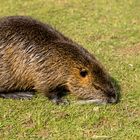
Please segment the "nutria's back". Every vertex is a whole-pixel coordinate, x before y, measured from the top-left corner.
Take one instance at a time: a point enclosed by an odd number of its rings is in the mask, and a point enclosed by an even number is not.
[[[15,94],[19,97],[23,96],[23,92],[20,91],[29,91],[33,92],[37,91],[42,93],[50,99],[52,99],[58,102],[62,101],[61,97],[64,92],[69,92],[75,94],[78,98],[86,100],[91,100],[94,102],[105,102],[103,103],[112,102],[116,102],[116,92],[114,87],[111,81],[110,77],[104,69],[102,65],[97,61],[95,57],[82,47],[60,33],[54,29],[50,26],[42,23],[29,17],[18,16],[6,17],[0,20],[0,80],[0,94],[2,97],[6,97],[13,93],[10,97]]]
[[[0,34],[2,38],[1,39],[8,39],[12,41],[11,39],[17,39],[17,41],[30,40],[32,44],[33,42],[38,44],[38,45],[42,44],[40,45],[44,44],[42,43],[46,44],[46,41],[51,41],[63,39],[66,39],[62,34],[56,31],[50,26],[46,24],[44,24],[29,17],[24,17],[16,16],[14,17],[15,16],[11,17],[2,18],[0,24]],[[8,40],[6,40],[7,43]]]

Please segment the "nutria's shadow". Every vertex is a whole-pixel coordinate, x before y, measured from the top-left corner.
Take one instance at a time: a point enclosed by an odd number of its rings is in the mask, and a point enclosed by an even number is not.
[[[119,83],[119,81],[112,77],[111,78],[112,82],[113,82],[117,92],[117,102],[115,103],[119,103],[120,102],[121,94],[121,87]]]

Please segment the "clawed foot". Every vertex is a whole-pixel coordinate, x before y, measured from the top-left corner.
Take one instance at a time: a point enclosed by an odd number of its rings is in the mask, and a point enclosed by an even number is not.
[[[63,99],[59,98],[61,99],[55,98],[51,100],[53,101],[52,102],[58,105],[69,105],[70,103],[71,102],[67,99]]]

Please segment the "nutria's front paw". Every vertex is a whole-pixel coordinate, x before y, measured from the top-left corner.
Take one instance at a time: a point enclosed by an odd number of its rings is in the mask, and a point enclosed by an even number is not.
[[[52,102],[58,105],[69,105],[70,103],[71,102],[67,99],[61,99],[55,98],[51,100],[53,101]]]

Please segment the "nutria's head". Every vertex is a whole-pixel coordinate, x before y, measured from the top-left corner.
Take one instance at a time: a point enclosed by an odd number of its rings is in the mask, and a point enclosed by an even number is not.
[[[65,55],[68,57],[64,59],[67,61],[68,72],[69,71],[67,82],[67,86],[70,92],[78,97],[80,100],[93,103],[99,103],[103,104],[110,103],[116,103],[117,101],[117,94],[115,88],[109,75],[105,70],[102,65],[98,62],[96,58],[88,52],[88,51],[81,47],[76,47],[70,44],[68,45],[67,43],[66,47],[68,51],[68,54],[65,49]],[[63,49],[65,48],[63,45]]]
[[[84,66],[80,68],[74,68],[71,75],[70,73],[70,76],[68,82],[68,87],[71,93],[75,94],[78,98],[78,99],[83,100],[89,101],[89,102],[105,104],[106,103],[115,103],[117,102],[117,98],[116,91],[110,77],[109,76],[104,70],[96,61],[92,61],[92,64],[86,67]]]

